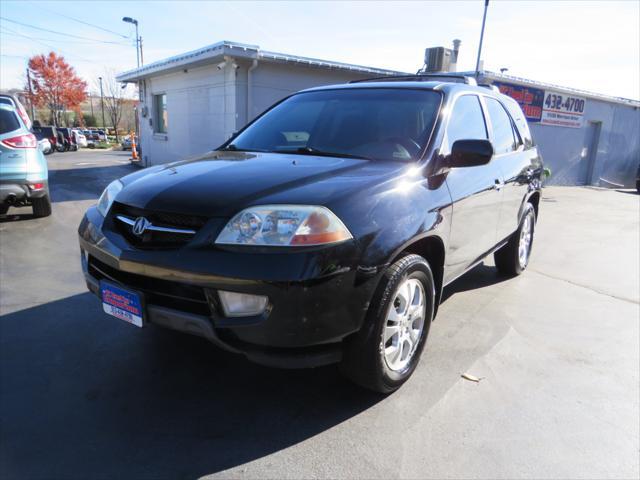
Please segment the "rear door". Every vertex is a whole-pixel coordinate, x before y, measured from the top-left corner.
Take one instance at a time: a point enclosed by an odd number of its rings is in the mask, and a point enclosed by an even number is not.
[[[530,141],[527,146],[517,128],[514,120],[505,107],[499,100],[489,96],[484,96],[485,103],[489,119],[491,138],[494,149],[494,161],[501,171],[504,180],[503,197],[497,232],[498,241],[505,239],[518,228],[520,210],[529,190],[529,186],[535,173],[537,154]]]
[[[9,180],[24,179],[26,174],[27,166],[27,159],[24,149],[18,149],[7,146],[3,141],[26,133],[19,120],[16,113],[13,109],[0,108],[0,182]]]
[[[461,274],[493,248],[496,243],[496,232],[502,200],[502,173],[493,160],[487,164],[481,166],[451,169],[447,175],[446,180],[453,202],[452,223],[450,234],[445,283]],[[472,94],[464,94],[456,99],[451,111],[442,150],[443,155],[448,155],[453,144],[456,140],[489,139],[488,130],[479,96]]]

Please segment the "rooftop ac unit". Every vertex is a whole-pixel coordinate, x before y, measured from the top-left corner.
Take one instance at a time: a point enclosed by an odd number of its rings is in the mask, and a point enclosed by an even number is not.
[[[433,47],[425,49],[425,66],[424,73],[435,72],[449,72],[451,68],[451,63],[454,62],[453,55],[453,50],[442,47]]]

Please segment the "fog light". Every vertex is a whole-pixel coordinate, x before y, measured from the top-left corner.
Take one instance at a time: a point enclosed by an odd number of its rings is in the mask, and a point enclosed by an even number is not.
[[[219,296],[225,316],[228,317],[254,316],[263,313],[267,306],[268,301],[268,297],[224,291],[218,291]]]

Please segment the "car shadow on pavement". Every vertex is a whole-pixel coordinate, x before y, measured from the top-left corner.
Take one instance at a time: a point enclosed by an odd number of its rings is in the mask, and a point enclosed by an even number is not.
[[[0,215],[0,223],[16,222],[30,220],[37,218],[32,214],[28,214],[18,213],[14,214],[8,213],[4,215]]]
[[[87,200],[97,199],[100,195],[105,187],[112,181],[133,172],[139,170],[135,167],[128,164],[112,164],[102,166],[59,169],[50,171],[50,185],[52,202]]]
[[[444,288],[441,301],[444,302],[455,294],[466,291],[479,289],[507,281],[513,278],[499,273],[495,267],[486,265],[481,263]]]
[[[154,327],[140,329],[105,315],[93,294],[84,293],[2,315],[0,322],[0,429],[4,440],[0,447],[0,475],[5,478],[196,478],[238,466],[295,445],[356,416],[385,398],[356,386],[341,377],[335,366],[303,370],[280,370],[253,365],[240,356],[222,351],[202,339]],[[480,265],[445,289],[445,297],[505,280],[491,267]],[[459,377],[429,372],[432,365],[428,362],[422,373],[429,377],[427,389],[420,397],[421,407],[426,409],[444,395]],[[480,356],[504,335],[504,329],[498,329],[487,344],[477,351]],[[473,363],[475,356],[464,361]]]
[[[138,329],[103,314],[95,296],[85,293],[0,316],[0,429],[4,440],[0,449],[0,474],[5,478],[196,478],[248,462],[298,443],[353,417],[380,401],[383,397],[356,387],[342,378],[334,367],[305,370],[277,370],[251,364],[242,357],[218,350],[205,340],[155,328]]]

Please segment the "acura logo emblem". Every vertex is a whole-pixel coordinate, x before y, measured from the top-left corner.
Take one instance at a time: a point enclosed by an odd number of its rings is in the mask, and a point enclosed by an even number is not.
[[[151,224],[151,222],[144,217],[138,217],[135,221],[132,228],[132,232],[136,235],[138,236],[142,236],[146,230]]]

